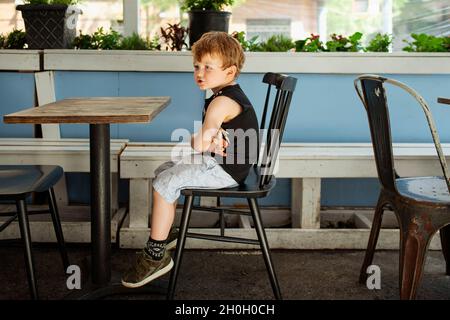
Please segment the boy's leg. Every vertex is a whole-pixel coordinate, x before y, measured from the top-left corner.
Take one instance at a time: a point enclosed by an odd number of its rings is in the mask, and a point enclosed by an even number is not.
[[[224,171],[214,159],[210,157],[203,157],[197,162],[182,161],[161,172],[153,181],[154,192],[151,234],[146,247],[142,252],[137,262],[124,277],[122,282],[125,286],[132,287],[139,287],[168,272],[173,267],[173,262],[166,250],[166,242],[168,242],[167,247],[176,242],[169,239],[167,239],[175,216],[175,205],[182,189],[191,187],[198,188],[223,188],[237,185],[236,181]]]
[[[172,203],[167,202],[155,189],[153,192],[153,206],[151,226],[151,231],[150,238],[159,241],[166,240],[174,220],[175,215],[176,201]]]
[[[173,222],[175,214],[175,207],[174,203],[167,202],[155,189],[153,192],[153,206],[151,230],[150,237],[145,248],[140,252],[136,261],[124,275],[122,279],[122,284],[127,287],[134,288],[142,286],[170,271],[173,266],[173,262],[170,256],[166,251],[166,240]]]

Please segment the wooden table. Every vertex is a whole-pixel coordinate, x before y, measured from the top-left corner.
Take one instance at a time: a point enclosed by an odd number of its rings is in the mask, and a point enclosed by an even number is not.
[[[439,102],[437,103],[448,104],[450,105],[450,98],[447,98],[439,97],[437,101]]]
[[[93,285],[100,287],[107,287],[111,280],[111,248],[110,167],[110,123],[142,123],[149,122],[170,103],[170,97],[89,97],[65,99],[38,107],[31,108],[4,116],[4,123],[28,123],[32,124],[55,123],[88,123],[90,127],[90,155],[91,211],[91,227],[92,257],[91,280]]]

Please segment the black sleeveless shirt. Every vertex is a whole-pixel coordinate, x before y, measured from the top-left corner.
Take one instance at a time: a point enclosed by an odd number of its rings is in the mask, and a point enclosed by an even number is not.
[[[251,103],[239,85],[235,84],[224,87],[218,92],[205,100],[202,121],[204,120],[207,109],[213,99],[221,95],[226,96],[238,103],[242,108],[241,113],[226,123],[222,123],[221,128],[227,132],[230,143],[224,152],[228,155],[225,157],[211,153],[227,173],[231,175],[236,182],[241,183],[245,180],[253,163],[257,163],[257,157],[259,146],[259,127],[257,118],[255,112]]]

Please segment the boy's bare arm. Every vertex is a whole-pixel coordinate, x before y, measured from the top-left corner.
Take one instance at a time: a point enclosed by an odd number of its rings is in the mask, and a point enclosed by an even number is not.
[[[229,98],[224,96],[221,96],[214,99],[211,103],[206,113],[202,128],[201,128],[200,132],[193,134],[191,140],[191,145],[193,149],[199,152],[212,151],[220,154],[222,149],[227,146],[227,142],[221,139],[217,139],[217,137],[221,138],[221,135],[217,135],[224,120],[235,114],[240,112],[240,106],[235,102]],[[221,145],[225,142],[225,146]]]

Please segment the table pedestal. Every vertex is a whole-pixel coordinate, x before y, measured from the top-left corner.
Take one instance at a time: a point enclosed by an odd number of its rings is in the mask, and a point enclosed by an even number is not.
[[[90,157],[91,201],[91,232],[92,254],[92,270],[91,268],[92,283],[96,285],[106,285],[111,279],[111,267],[110,263],[111,257],[111,212],[110,201],[111,197],[110,184],[110,124],[90,124]]]

